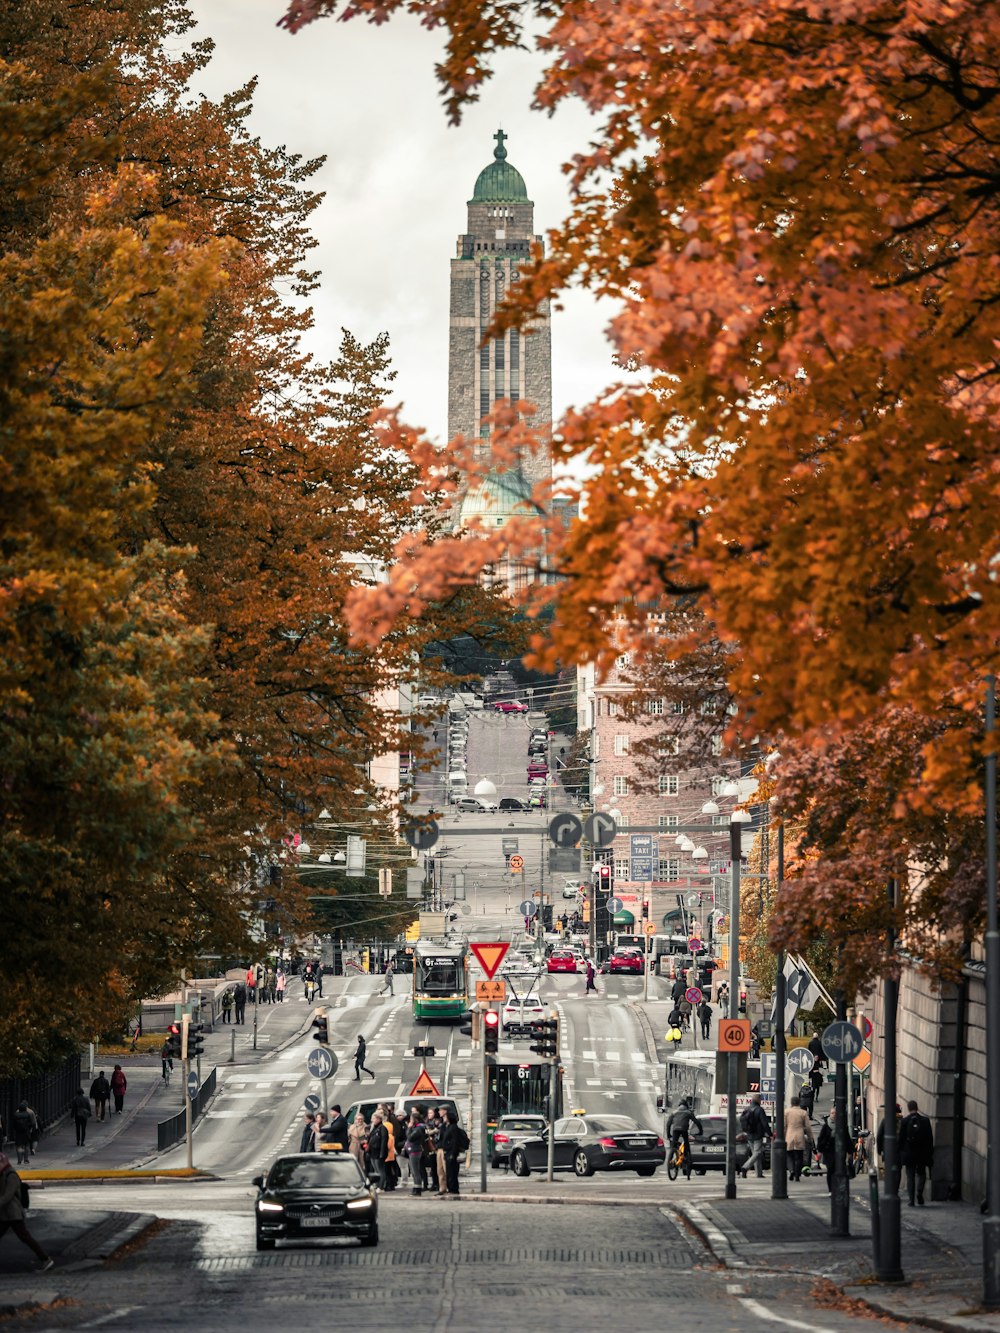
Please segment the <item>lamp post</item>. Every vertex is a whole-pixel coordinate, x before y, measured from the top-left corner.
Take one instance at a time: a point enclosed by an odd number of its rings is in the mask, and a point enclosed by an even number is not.
[[[731,889],[729,952],[729,1018],[737,1021],[739,1016],[739,943],[740,883],[742,848],[742,826],[750,822],[751,816],[746,810],[739,809],[732,812],[730,825]],[[730,1050],[727,1061],[727,1129],[725,1198],[730,1199],[736,1198],[736,1142],[738,1127],[737,1112],[738,1054]]]
[[[997,810],[996,793],[997,759],[992,747],[995,736],[996,711],[995,676],[991,672],[986,679],[985,737],[987,750],[985,761],[986,869],[986,930],[984,942],[986,973],[986,1030],[987,1210],[983,1225],[983,1305],[991,1309],[1000,1308],[1000,917],[997,898]]]
[[[772,1199],[787,1199],[787,1143],[785,1138],[784,1121],[786,1088],[785,1083],[785,1059],[786,1053],[785,1030],[786,981],[784,973],[785,955],[783,950],[779,950],[776,957],[777,968],[775,989],[776,1005],[773,1049],[775,1058],[775,1113],[771,1163],[772,1179]],[[777,865],[776,869],[777,889],[780,894],[784,873],[784,821],[778,824],[777,837]]]

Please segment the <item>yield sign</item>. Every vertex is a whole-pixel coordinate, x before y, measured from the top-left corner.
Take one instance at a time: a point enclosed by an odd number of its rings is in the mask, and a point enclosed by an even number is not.
[[[497,942],[495,943],[471,943],[470,947],[483,969],[488,979],[492,980],[509,948],[509,944],[505,942]]]
[[[420,1095],[440,1096],[439,1090],[426,1070],[422,1069],[410,1091],[410,1096],[422,1096]]]

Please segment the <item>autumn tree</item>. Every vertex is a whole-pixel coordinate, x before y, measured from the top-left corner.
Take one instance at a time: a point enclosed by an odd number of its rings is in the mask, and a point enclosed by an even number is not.
[[[567,167],[576,195],[571,214],[549,237],[548,256],[523,275],[510,321],[524,322],[535,304],[577,283],[618,301],[611,341],[623,380],[555,430],[556,458],[593,469],[578,489],[583,517],[558,545],[555,632],[536,647],[541,658],[607,658],[613,608],[630,612],[637,647],[646,635],[644,608],[673,595],[698,598],[706,631],[733,648],[726,683],[740,707],[731,734],[780,740],[783,753],[822,756],[841,738],[848,749],[873,729],[889,736],[901,714],[916,715],[915,781],[872,797],[872,812],[903,802],[914,815],[975,819],[983,673],[994,665],[1000,618],[996,583],[998,194],[1000,6],[976,0],[862,0],[856,4],[729,0],[655,5],[639,0],[596,6],[584,0],[487,6],[471,1],[293,0],[284,21],[293,31],[326,14],[381,21],[403,8],[447,35],[447,49],[438,70],[450,118],[476,96],[496,51],[534,39],[548,62],[535,95],[542,111],[576,97],[602,119],[600,129]],[[444,581],[448,573],[410,542],[399,581],[421,570]],[[870,863],[869,896],[884,867]]]

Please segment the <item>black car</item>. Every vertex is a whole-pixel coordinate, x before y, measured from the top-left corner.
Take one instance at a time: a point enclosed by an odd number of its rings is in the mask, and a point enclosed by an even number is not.
[[[633,1170],[641,1176],[651,1176],[666,1159],[665,1141],[654,1132],[642,1129],[630,1116],[599,1114],[567,1117],[556,1121],[554,1127],[554,1170],[572,1171],[579,1177],[590,1177],[596,1170],[609,1171]],[[548,1157],[548,1141],[545,1133],[524,1141],[512,1149],[510,1162],[512,1172],[518,1176],[526,1176],[533,1170],[546,1170]]]
[[[259,1191],[255,1204],[256,1250],[272,1250],[278,1240],[324,1239],[333,1236],[357,1236],[362,1246],[375,1246],[378,1242],[378,1202],[360,1165],[349,1153],[326,1152],[282,1156],[275,1161],[267,1175],[252,1178]]]
[[[723,1115],[703,1115],[699,1117],[703,1132],[698,1133],[693,1125],[688,1129],[691,1151],[691,1167],[698,1175],[710,1170],[726,1171],[727,1118]],[[735,1148],[736,1171],[742,1170],[743,1164],[749,1159],[751,1150],[747,1137],[742,1130],[738,1130]],[[770,1141],[765,1139],[763,1155],[764,1168],[768,1171],[770,1164]]]
[[[524,812],[528,807],[520,799],[512,797],[502,797],[499,802],[499,811]]]
[[[511,1154],[515,1147],[526,1139],[536,1137],[545,1132],[546,1122],[544,1115],[532,1114],[509,1114],[500,1117],[493,1132],[490,1159],[491,1168],[509,1167]]]

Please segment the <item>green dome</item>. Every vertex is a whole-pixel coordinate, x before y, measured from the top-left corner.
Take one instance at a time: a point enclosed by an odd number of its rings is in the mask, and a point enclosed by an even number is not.
[[[528,202],[527,190],[522,176],[506,159],[507,155],[502,141],[507,137],[501,129],[496,135],[497,145],[494,151],[494,161],[482,170],[477,179],[471,203],[511,203]]]

